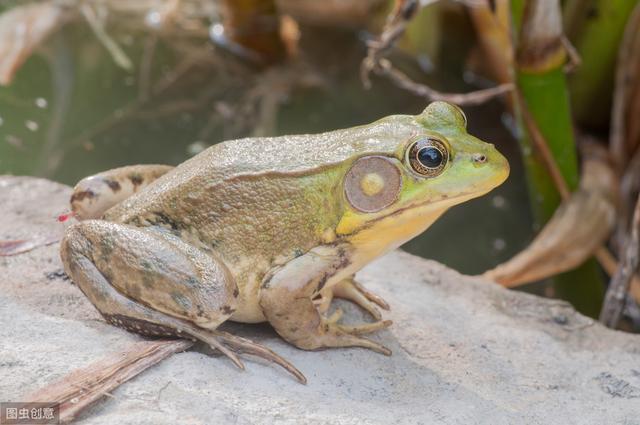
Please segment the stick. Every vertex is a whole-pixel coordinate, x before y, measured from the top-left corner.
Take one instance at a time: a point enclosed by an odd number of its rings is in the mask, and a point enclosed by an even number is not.
[[[367,55],[363,60],[361,66],[361,79],[366,89],[371,88],[371,82],[369,76],[371,72],[381,76],[386,76],[397,86],[430,101],[440,100],[463,105],[471,105],[483,103],[504,93],[511,91],[515,86],[511,83],[507,83],[494,87],[466,93],[442,93],[426,85],[415,82],[405,74],[394,67],[390,61],[384,57],[393,47],[396,42],[405,32],[407,26],[420,8],[425,6],[416,0],[397,0],[395,8],[388,17],[384,28],[378,39],[369,42]]]
[[[620,267],[617,270],[611,281],[605,297],[605,301],[600,316],[600,322],[611,328],[615,328],[619,321],[623,311],[626,298],[633,275],[638,268],[640,243],[640,197],[638,197],[633,218],[631,236],[627,241]]]
[[[75,370],[58,381],[50,384],[24,397],[24,402],[44,402],[51,403],[50,407],[59,406],[60,423],[69,423],[84,409],[105,395],[109,396],[111,391],[143,371],[175,353],[183,351],[193,346],[193,341],[183,340],[157,340],[155,341],[144,341],[133,344],[123,352],[113,354],[84,368]]]

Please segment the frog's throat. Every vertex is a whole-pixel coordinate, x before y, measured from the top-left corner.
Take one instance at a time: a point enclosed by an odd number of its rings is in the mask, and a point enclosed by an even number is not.
[[[339,223],[336,229],[336,235],[348,239],[360,239],[368,234],[391,230],[399,227],[413,235],[399,244],[401,244],[427,229],[432,223],[451,207],[477,197],[483,196],[494,188],[485,190],[469,192],[437,201],[427,201],[415,203],[396,210],[388,214],[366,220],[363,220],[362,216],[345,216]]]

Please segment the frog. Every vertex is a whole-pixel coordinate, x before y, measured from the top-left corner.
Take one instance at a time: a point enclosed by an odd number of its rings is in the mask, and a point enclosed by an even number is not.
[[[67,227],[59,248],[64,269],[108,323],[145,336],[187,338],[203,342],[228,357],[238,368],[245,369],[241,354],[259,356],[284,368],[302,383],[307,383],[303,372],[268,347],[220,328],[224,322],[256,323],[267,322],[287,342],[304,351],[356,346],[391,356],[391,350],[368,335],[389,327],[393,321],[384,319],[380,310],[389,310],[386,300],[365,288],[354,276],[364,266],[423,232],[451,207],[485,194],[506,181],[510,164],[496,148],[468,133],[466,116],[457,105],[435,100],[418,115],[391,115],[369,124],[317,134],[247,138],[217,143],[175,167],[162,165],[134,165],[109,170],[79,181],[71,197],[71,208],[78,221]],[[341,309],[331,309],[335,297],[357,305],[372,319],[359,324],[343,324]]]

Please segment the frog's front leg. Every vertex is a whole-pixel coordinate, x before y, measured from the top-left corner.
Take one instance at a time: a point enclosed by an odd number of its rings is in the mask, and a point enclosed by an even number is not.
[[[339,325],[340,312],[328,318],[321,315],[312,300],[325,285],[329,286],[332,280],[341,281],[346,270],[350,264],[348,246],[332,245],[316,247],[305,254],[290,261],[280,268],[269,273],[265,278],[260,289],[260,304],[266,318],[279,334],[286,340],[299,348],[310,350],[331,347],[365,347],[389,356],[391,353],[390,349],[358,335],[388,327],[392,321],[384,321],[356,326]]]
[[[344,279],[331,287],[325,288],[319,292],[318,297],[314,298],[314,302],[319,311],[323,313],[328,310],[333,299],[337,297],[351,301],[365,310],[377,321],[381,320],[382,316],[377,306],[385,310],[389,310],[389,305],[383,298],[368,290],[361,284],[355,280],[354,276]]]
[[[275,362],[293,374],[302,382],[306,382],[304,376],[291,364],[266,347],[216,329],[219,325],[230,317],[237,305],[238,288],[227,268],[213,253],[203,251],[186,243],[174,236],[149,228],[141,228],[99,220],[87,220],[69,227],[61,244],[61,255],[66,272],[109,323],[143,335],[152,336],[174,336],[199,339],[225,354],[240,368],[245,368],[236,353],[249,353]]]

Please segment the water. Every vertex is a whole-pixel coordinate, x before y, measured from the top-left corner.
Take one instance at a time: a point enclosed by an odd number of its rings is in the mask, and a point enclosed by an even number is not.
[[[303,40],[304,64],[255,73],[205,40],[183,40],[123,29],[112,34],[135,65],[132,72],[120,69],[85,24],[79,23],[67,26],[52,36],[40,52],[29,59],[19,72],[12,85],[0,89],[0,173],[41,176],[72,185],[83,177],[109,168],[136,163],[178,164],[207,146],[223,140],[250,135],[270,135],[319,132],[367,123],[389,114],[419,113],[427,103],[377,78],[371,91],[364,90],[359,79],[359,64],[365,52],[362,41],[352,32],[309,30]],[[512,173],[508,181],[489,195],[452,209],[425,233],[404,246],[410,252],[440,261],[466,273],[479,273],[507,259],[522,248],[531,235],[526,193],[516,144],[504,127],[500,102],[494,101],[482,106],[465,108],[471,133],[496,145],[510,160]],[[435,86],[459,87],[462,71],[445,72],[430,77],[429,83]]]

